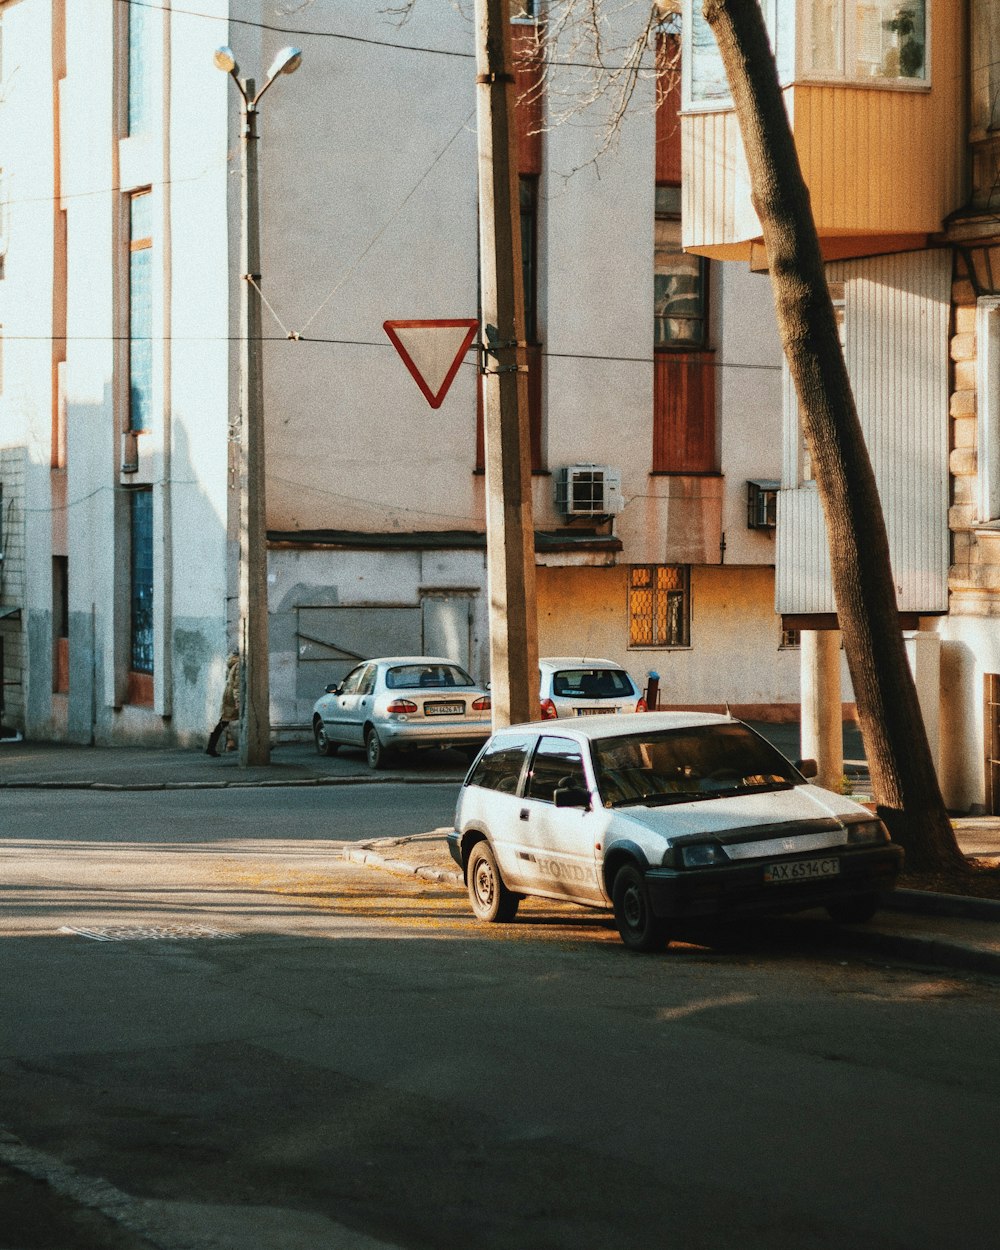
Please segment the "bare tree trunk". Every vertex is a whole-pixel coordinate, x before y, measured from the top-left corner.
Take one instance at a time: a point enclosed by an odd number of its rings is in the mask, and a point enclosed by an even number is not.
[[[901,633],[885,526],[873,471],[858,417],[840,344],[819,243],[758,0],[703,0],[703,12],[715,35],[728,78],[749,167],[753,203],[763,229],[782,343],[796,390],[826,522],[834,592],[879,814],[895,840],[906,848],[908,868],[919,871],[964,866],[940,792]]]

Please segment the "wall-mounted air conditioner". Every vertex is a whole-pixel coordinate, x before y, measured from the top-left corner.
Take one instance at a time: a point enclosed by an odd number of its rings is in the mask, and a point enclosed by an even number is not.
[[[621,473],[619,469],[593,464],[576,464],[555,469],[555,505],[557,510],[567,517],[593,517],[614,515],[622,511],[624,503],[621,491]]]

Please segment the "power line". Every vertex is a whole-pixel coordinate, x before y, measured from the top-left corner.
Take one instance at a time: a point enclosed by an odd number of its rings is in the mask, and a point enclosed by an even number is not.
[[[27,335],[5,334],[0,327],[0,339],[6,342],[72,343],[81,342],[114,343],[120,342],[185,343],[236,343],[244,341],[240,335],[174,335],[152,336],[106,335]],[[623,364],[654,364],[658,359],[673,358],[673,353],[658,353],[647,356],[632,356],[579,352],[554,352],[542,350],[540,354],[543,359],[577,360]],[[359,347],[396,351],[389,342],[326,337],[301,336],[293,339],[285,335],[262,335],[262,342],[283,344],[292,342],[325,346]],[[778,371],[782,366],[763,363],[713,360],[703,362],[712,368],[760,371]],[[472,361],[463,361],[463,367],[479,367]]]

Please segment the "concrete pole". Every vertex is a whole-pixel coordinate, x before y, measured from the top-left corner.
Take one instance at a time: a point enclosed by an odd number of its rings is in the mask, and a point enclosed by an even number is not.
[[[265,486],[265,451],[263,416],[260,297],[255,285],[260,283],[257,123],[253,78],[240,82],[243,99],[241,271],[240,470],[240,525],[239,640],[241,659],[239,765],[267,765],[270,751],[267,568]]]
[[[494,728],[539,718],[537,618],[531,486],[531,465],[526,366],[519,190],[515,152],[514,108],[515,96],[509,0],[476,0],[481,311],[484,340],[491,349],[483,382],[486,485],[487,566],[493,718]]]
[[[841,655],[839,630],[802,631],[800,638],[801,694],[801,754],[803,759],[815,759],[818,766],[817,784],[840,793],[843,781],[843,737],[840,675]]]

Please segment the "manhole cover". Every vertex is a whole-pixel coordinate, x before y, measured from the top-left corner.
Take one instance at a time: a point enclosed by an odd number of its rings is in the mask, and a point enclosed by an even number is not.
[[[81,927],[63,926],[60,931],[75,934],[92,940],[113,942],[130,941],[182,940],[199,939],[235,939],[237,934],[199,925],[179,925],[168,925]]]

